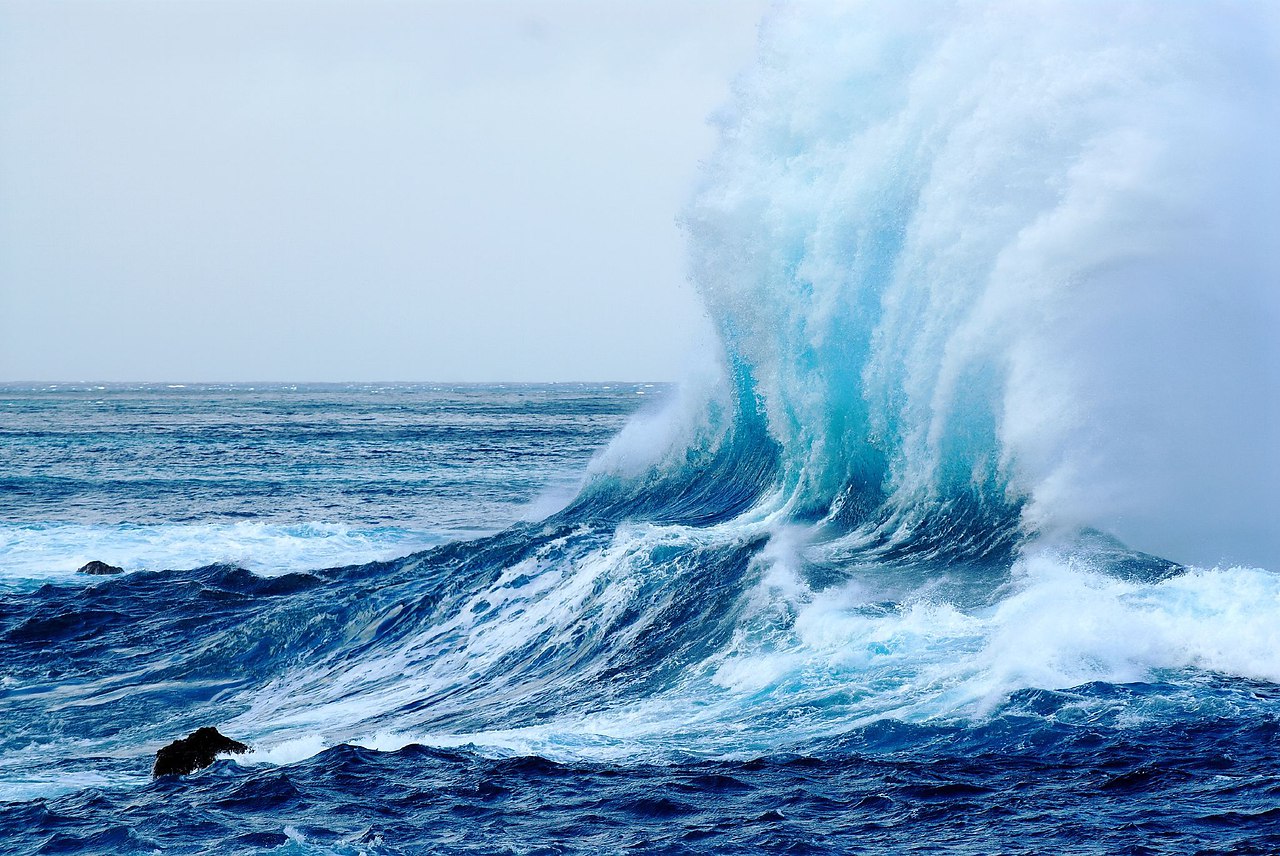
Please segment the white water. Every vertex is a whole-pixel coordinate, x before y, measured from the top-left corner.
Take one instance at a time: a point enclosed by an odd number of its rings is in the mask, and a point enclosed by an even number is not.
[[[1119,710],[1091,698],[1057,716],[1124,723],[1219,703],[1196,683],[1220,675],[1280,682],[1280,577],[1218,558],[1276,563],[1278,377],[1277,199],[1277,15],[1261,4],[932,4],[926,21],[918,5],[884,3],[778,14],[766,28],[760,66],[744,78],[721,120],[725,140],[688,215],[696,279],[723,334],[730,368],[749,371],[784,455],[784,490],[748,516],[720,527],[623,526],[603,550],[557,556],[553,547],[503,570],[495,582],[404,644],[331,660],[254,688],[244,713],[222,726],[260,748],[246,763],[290,763],[341,740],[390,749],[411,742],[566,758],[680,753],[751,755],[836,737],[877,718],[936,723],[984,719],[1020,688],[1065,689],[1089,682],[1167,681],[1172,689]],[[873,571],[826,590],[805,583],[804,567],[825,549],[811,530],[786,524],[788,508],[836,503],[850,485],[883,490],[902,508],[926,506],[963,484],[1029,497],[1026,523],[1047,533],[1091,523],[1172,559],[1202,559],[1204,567],[1160,581],[1118,580],[1082,556],[1034,545],[1021,556],[1008,583],[987,604],[960,604],[929,584],[905,595]],[[584,711],[573,694],[608,668],[604,657],[566,675],[524,672],[485,683],[490,671],[533,640],[546,652],[572,650],[633,606],[640,612],[609,650],[622,650],[661,626],[662,606],[687,583],[680,567],[652,556],[770,534],[728,645],[684,667],[675,683]],[[599,465],[633,473],[695,437],[707,413],[694,397],[672,406],[687,419],[635,423]],[[564,707],[538,724],[452,729],[432,725],[455,705],[505,711],[548,685],[564,692]],[[398,604],[357,630],[363,643],[403,607]],[[237,559],[181,549],[174,565]],[[444,700],[430,709],[390,715],[427,697]]]
[[[705,545],[742,536],[742,530],[625,526],[606,549],[571,560],[534,558],[513,566],[443,623],[424,628],[411,643],[287,676],[254,694],[252,706],[225,726],[262,748],[245,763],[289,763],[342,741],[387,750],[415,743],[444,747],[470,747],[494,756],[535,754],[559,760],[662,758],[677,754],[738,758],[817,746],[882,718],[917,723],[975,723],[999,714],[1012,693],[1025,689],[1065,690],[1088,683],[1167,682],[1168,688],[1131,704],[1087,697],[1058,713],[1059,720],[1129,725],[1226,703],[1200,692],[1197,684],[1218,675],[1280,683],[1280,575],[1239,567],[1196,569],[1158,581],[1119,579],[1087,555],[1035,548],[1019,561],[1000,596],[985,607],[956,603],[928,584],[900,597],[894,577],[872,570],[833,588],[813,589],[801,570],[825,548],[804,545],[805,531],[783,530],[753,564],[754,583],[737,609],[732,640],[705,658],[684,665],[675,680],[650,694],[621,696],[604,707],[579,704],[576,687],[592,686],[623,651],[662,629],[663,612],[683,584],[678,568],[652,564],[655,548]],[[501,677],[495,669],[535,639],[537,652],[565,651],[601,638],[612,617],[638,608],[634,621],[604,644],[614,655],[595,657],[576,666],[570,681],[557,667]],[[502,713],[549,689],[561,699],[559,712],[535,724],[505,722]],[[432,724],[461,712],[476,713],[490,725],[464,731]],[[422,699],[437,699],[425,709],[386,714]],[[477,619],[476,604],[494,607]]]
[[[723,338],[726,380],[759,397],[783,457],[782,488],[740,519],[719,527],[624,526],[603,551],[516,564],[445,623],[355,668],[347,660],[272,684],[233,725],[290,758],[343,738],[386,748],[410,741],[554,757],[617,757],[672,752],[749,755],[831,738],[879,718],[934,722],[983,720],[1019,689],[1166,680],[1173,689],[1131,708],[1087,699],[1059,716],[1131,722],[1205,704],[1196,682],[1218,675],[1280,682],[1280,577],[1250,564],[1280,565],[1280,267],[1272,244],[1280,222],[1280,172],[1270,146],[1280,135],[1280,15],[1262,3],[947,3],[871,3],[782,9],[764,27],[760,59],[719,117],[723,141],[686,216],[694,277]],[[683,586],[678,567],[650,562],[655,547],[692,548],[770,534],[731,642],[657,692],[585,713],[571,705],[537,725],[455,731],[430,726],[449,704],[387,723],[384,713],[419,699],[462,693],[532,639],[548,652],[580,645],[615,615],[639,607],[629,633],[642,635],[660,623],[665,584]],[[933,583],[905,593],[889,571],[854,572],[846,584],[816,590],[804,581],[805,564],[832,550],[815,530],[786,523],[790,511],[835,508],[851,493],[880,491],[899,510],[927,509],[965,490],[1026,501],[1023,526],[1046,537],[1024,550],[1008,580],[984,605],[954,601]],[[695,384],[661,416],[636,420],[597,462],[596,469],[634,476],[656,460],[679,463],[729,409],[724,386]],[[1202,566],[1159,581],[1116,578],[1087,555],[1053,547],[1055,536],[1087,524],[1113,532],[1136,547]],[[536,674],[493,686],[492,704],[514,704],[564,676]],[[603,659],[573,673],[589,684]],[[481,622],[470,606],[495,607]]]
[[[445,539],[444,534],[390,527],[354,527],[341,524],[307,523],[292,525],[239,522],[223,524],[102,525],[63,523],[29,524],[0,524],[0,589],[28,589],[50,582],[64,583],[75,580],[77,568],[92,560],[104,561],[130,572],[191,569],[217,563],[233,564],[265,576],[392,559],[433,546]],[[93,582],[93,577],[78,577],[80,582]]]
[[[920,509],[970,487],[1028,498],[1026,524],[1043,532],[1093,524],[1136,546],[1180,561],[1280,563],[1280,252],[1280,161],[1273,152],[1280,128],[1280,7],[1262,2],[1159,2],[986,2],[799,4],[776,13],[765,25],[759,64],[739,81],[733,101],[718,117],[723,141],[687,214],[694,278],[724,339],[730,364],[750,373],[783,453],[792,506],[828,508],[848,490],[885,492],[894,507]]]

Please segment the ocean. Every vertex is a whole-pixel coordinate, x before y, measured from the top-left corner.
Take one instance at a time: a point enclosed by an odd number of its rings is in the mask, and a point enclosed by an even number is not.
[[[1272,148],[1280,128],[1280,17],[1268,3],[955,3],[787,4],[761,25],[760,57],[713,120],[720,140],[679,220],[689,239],[689,272],[717,336],[681,384],[4,384],[0,402],[0,851],[18,853],[639,854],[1214,854],[1280,853],[1280,443],[1279,169]],[[150,776],[157,750],[205,726],[251,747],[186,776]],[[114,576],[76,573],[90,559],[122,567]]]
[[[1,390],[4,472],[0,551],[0,710],[0,848],[12,853],[445,853],[1008,852],[1274,852],[1280,845],[1277,685],[1179,664],[1139,668],[1155,643],[1106,639],[1116,627],[1210,637],[1222,615],[1204,611],[1248,586],[1270,623],[1279,582],[1265,572],[1196,572],[1144,557],[1116,556],[1118,572],[1056,568],[1018,592],[1006,548],[973,565],[982,586],[929,584],[896,596],[858,597],[865,560],[808,569],[799,580],[779,578],[766,528],[705,507],[694,525],[633,519],[626,506],[577,493],[591,461],[632,414],[650,418],[678,398],[670,386],[645,384],[523,386],[193,385],[6,386]],[[254,747],[185,778],[150,778],[155,751],[205,724]],[[1056,689],[1018,687],[1006,674],[1022,660],[1054,661],[1079,674]],[[92,558],[124,566],[121,576],[77,576],[76,566]],[[1087,597],[1091,615],[1061,615],[1070,597]],[[1273,623],[1246,630],[1274,639]]]

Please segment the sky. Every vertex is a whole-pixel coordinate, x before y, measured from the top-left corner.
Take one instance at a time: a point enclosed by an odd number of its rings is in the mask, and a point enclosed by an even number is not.
[[[0,381],[448,380],[452,381],[677,380],[711,333],[686,275],[685,238],[675,221],[716,141],[707,119],[728,97],[732,79],[753,60],[757,24],[767,4],[753,0],[679,0],[638,3],[469,0],[408,2],[18,2],[0,0]]]

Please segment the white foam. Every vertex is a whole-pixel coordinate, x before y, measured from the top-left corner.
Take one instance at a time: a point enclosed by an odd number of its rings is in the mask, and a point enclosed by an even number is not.
[[[236,762],[243,765],[267,765],[278,766],[296,763],[318,754],[331,746],[318,734],[307,734],[262,747],[252,743],[251,751],[242,755],[234,756]]]
[[[536,754],[558,760],[635,758],[674,753],[736,757],[817,743],[877,720],[972,722],[997,714],[1010,695],[1025,688],[1064,689],[1095,681],[1115,683],[1167,680],[1175,689],[1210,673],[1280,682],[1280,575],[1246,567],[1199,569],[1158,581],[1145,582],[1106,575],[1083,556],[1048,547],[1028,550],[997,602],[978,608],[947,599],[932,581],[905,595],[883,567],[865,566],[842,585],[815,591],[805,581],[804,565],[827,545],[810,543],[816,532],[789,526],[778,529],[747,573],[757,581],[735,608],[735,632],[725,646],[699,662],[684,663],[670,681],[643,694],[626,694],[580,710],[574,687],[592,685],[615,659],[662,626],[664,611],[685,582],[677,554],[764,533],[765,525],[735,523],[718,527],[625,525],[602,548],[573,552],[575,537],[560,539],[506,570],[452,613],[402,643],[289,674],[253,693],[248,710],[227,728],[271,747],[252,759],[286,764],[341,741],[390,751],[411,743],[479,751],[491,755]],[[563,700],[560,712],[534,724],[503,725],[507,709],[548,693]],[[566,673],[558,654],[594,644],[601,650]],[[437,727],[436,723],[471,718],[486,724],[473,730]],[[509,669],[513,661],[538,667]],[[885,603],[889,585],[897,602]]]
[[[1106,576],[1083,560],[1035,550],[1017,565],[1010,593],[992,606],[971,611],[927,596],[904,601],[888,612],[875,610],[863,599],[871,583],[865,580],[818,593],[794,590],[755,619],[756,633],[741,636],[718,659],[713,682],[745,705],[734,717],[748,715],[747,702],[760,714],[763,704],[828,712],[797,723],[797,735],[805,730],[838,732],[857,722],[886,717],[915,721],[939,719],[970,720],[988,716],[1015,691],[1029,688],[1064,689],[1095,681],[1121,684],[1169,677],[1177,683],[1188,672],[1203,672],[1280,682],[1280,575],[1254,568],[1197,569],[1154,583]],[[793,622],[785,618],[788,609],[796,610]]]
[[[289,525],[249,522],[220,524],[88,525],[65,523],[29,524],[0,524],[0,586],[23,588],[50,582],[66,582],[76,579],[75,571],[90,560],[101,560],[129,571],[187,569],[218,563],[234,564],[266,576],[396,558],[438,544],[444,539],[437,533],[388,527],[358,527],[316,522]]]
[[[1029,498],[1027,522],[1039,529],[1092,525],[1150,552],[1188,563],[1257,562],[1280,567],[1280,444],[1275,443],[1280,419],[1280,255],[1272,250],[1280,216],[1280,177],[1271,143],[1280,131],[1275,103],[1280,96],[1280,16],[1274,3],[1219,4],[1132,0],[1099,8],[1075,1],[934,3],[926,15],[910,3],[793,4],[769,19],[762,33],[762,62],[743,76],[718,120],[723,140],[685,217],[692,241],[692,275],[736,367],[752,381],[748,406],[763,405],[797,508],[828,508],[852,482],[865,490],[884,483],[896,508],[913,509],[972,484]]]

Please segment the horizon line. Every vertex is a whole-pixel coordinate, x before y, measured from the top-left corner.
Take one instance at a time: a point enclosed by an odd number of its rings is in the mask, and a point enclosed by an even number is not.
[[[0,380],[0,387],[28,386],[41,385],[50,386],[69,385],[86,386],[90,385],[109,386],[140,385],[179,388],[187,386],[240,385],[254,384],[259,385],[430,385],[474,386],[495,385],[628,384],[676,384],[678,380],[632,379],[573,380],[352,380],[176,380],[169,379],[155,380],[42,380],[20,379],[16,380]]]

